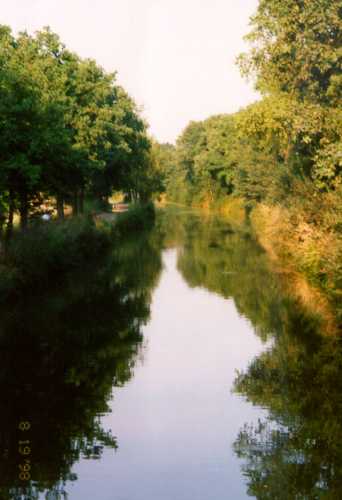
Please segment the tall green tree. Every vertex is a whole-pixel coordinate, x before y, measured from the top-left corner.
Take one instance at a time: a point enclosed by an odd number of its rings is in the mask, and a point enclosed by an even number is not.
[[[250,52],[241,58],[242,69],[248,74],[255,74],[257,79],[257,88],[263,92],[268,93],[285,92],[302,101],[307,100],[324,105],[338,105],[341,97],[342,83],[341,67],[342,61],[341,47],[342,39],[342,6],[340,1],[324,0],[284,0],[280,3],[276,0],[260,0],[256,14],[252,17],[251,22],[252,29],[246,38],[252,45]]]
[[[83,211],[84,199],[87,194],[106,199],[114,189],[123,189],[132,193],[136,199],[140,196],[146,199],[150,194],[151,162],[150,151],[151,143],[147,134],[147,127],[135,103],[116,82],[116,75],[107,73],[93,60],[80,58],[65,47],[57,35],[47,27],[33,36],[24,32],[15,37],[7,26],[0,26],[0,134],[2,149],[0,153],[1,225],[7,219],[8,233],[12,230],[14,211],[19,210],[23,229],[27,226],[28,217],[34,205],[49,197],[55,197],[59,216],[64,215],[64,202],[71,204],[75,214]]]
[[[308,173],[319,189],[335,189],[340,185],[342,162],[341,156],[342,112],[339,106],[342,94],[342,6],[340,1],[324,0],[287,0],[280,2],[273,0],[260,0],[257,12],[251,19],[252,30],[245,38],[252,44],[249,53],[241,56],[239,61],[243,73],[256,79],[256,87],[265,95],[272,95],[274,99],[271,109],[277,109],[277,99],[283,106],[283,117],[287,120],[286,133],[288,137],[287,157],[290,161],[299,157],[310,168]]]

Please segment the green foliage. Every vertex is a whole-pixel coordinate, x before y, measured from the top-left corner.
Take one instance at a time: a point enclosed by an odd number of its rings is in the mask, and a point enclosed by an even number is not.
[[[252,45],[249,54],[241,56],[240,60],[242,71],[256,77],[257,88],[269,97],[254,107],[261,127],[255,127],[255,122],[242,129],[252,135],[268,148],[275,146],[285,161],[292,167],[301,165],[305,174],[314,180],[319,189],[334,189],[341,179],[341,130],[342,117],[340,109],[342,57],[341,49],[342,35],[342,12],[340,3],[327,0],[308,1],[288,0],[280,2],[273,0],[261,0],[256,14],[251,20],[252,30],[246,38]]]
[[[67,50],[58,37],[47,28],[32,37],[24,32],[15,37],[7,26],[0,26],[0,137],[2,146],[0,154],[0,187],[7,197],[7,204],[1,203],[2,212],[11,227],[14,211],[19,210],[23,227],[27,226],[33,199],[39,195],[43,199],[52,196],[56,199],[59,215],[63,216],[63,202],[71,203],[76,214],[83,211],[83,200],[87,193],[100,199],[108,198],[114,188],[134,191],[136,195],[147,199],[150,195],[150,187],[146,188],[150,174],[150,141],[147,136],[146,125],[142,119],[134,102],[116,82],[116,75],[106,73],[95,61],[80,58],[75,54]]]
[[[114,234],[124,235],[125,234],[135,233],[136,231],[140,231],[151,228],[154,222],[155,218],[155,211],[154,206],[152,202],[144,205],[138,204],[130,206],[129,210],[118,215],[118,219],[115,224],[113,228]]]
[[[268,410],[268,417],[254,426],[246,424],[242,429],[234,445],[238,457],[243,460],[243,471],[248,483],[248,493],[259,499],[283,498],[283,491],[292,498],[338,498],[341,490],[342,458],[339,442],[342,436],[341,415],[342,406],[341,393],[341,343],[338,339],[326,338],[317,335],[314,328],[310,329],[305,336],[294,333],[303,331],[304,324],[298,323],[286,329],[281,336],[276,336],[272,348],[256,358],[245,372],[239,374],[235,382],[235,391],[245,396],[253,404]]]
[[[172,144],[167,143],[161,144],[153,140],[151,154],[152,158],[152,164],[154,168],[156,182],[155,183],[154,190],[155,194],[160,194],[164,192],[168,192],[171,188],[174,178],[176,165],[175,148]]]
[[[21,296],[31,290],[40,291],[52,286],[61,284],[70,273],[82,268],[86,263],[95,265],[110,253],[111,248],[121,244],[122,237],[132,234],[136,235],[153,227],[155,219],[155,211],[154,206],[151,202],[144,205],[139,204],[131,206],[128,211],[118,215],[114,225],[107,226],[104,222],[96,227],[91,216],[71,218],[63,222],[51,222],[47,223],[39,221],[26,232],[16,231],[7,249],[0,262],[0,302],[17,296]]]
[[[208,188],[217,192],[220,188],[225,194],[232,194],[234,186],[234,170],[239,159],[235,156],[236,149],[235,138],[235,122],[233,116],[225,115],[219,115],[210,118],[204,122],[205,134],[205,146],[196,157],[196,168],[197,176],[203,178],[207,177]]]
[[[252,45],[250,53],[241,58],[241,64],[244,71],[248,74],[254,74],[257,78],[257,86],[261,91],[271,93],[284,92],[301,101],[307,99],[312,102],[332,106],[339,105],[341,94],[341,66],[342,62],[341,43],[342,39],[341,22],[341,5],[339,1],[325,0],[284,0],[280,3],[276,0],[260,0],[256,14],[251,19],[252,30],[246,38]]]
[[[108,253],[111,245],[111,240],[108,234],[97,229],[91,219],[74,218],[62,223],[40,223],[26,232],[17,232],[11,241],[5,256],[2,260],[3,266],[0,278],[0,299],[5,300],[11,296],[24,293],[29,289],[39,290],[60,282],[66,274],[83,266],[85,262],[94,262]]]
[[[1,371],[0,376],[0,388],[6,403],[0,416],[0,422],[4,432],[2,441],[8,452],[0,456],[0,497],[7,500],[22,497],[37,498],[42,495],[48,498],[58,498],[68,496],[65,492],[77,478],[74,465],[82,459],[100,460],[104,453],[114,453],[121,443],[112,433],[102,427],[100,417],[111,410],[114,392],[132,378],[136,364],[141,354],[142,327],[149,318],[152,292],[158,281],[162,266],[159,249],[151,237],[146,233],[128,242],[121,240],[113,255],[83,264],[82,269],[74,269],[63,287],[55,287],[53,279],[43,293],[28,294],[21,300],[14,301],[15,312],[6,304],[1,307],[0,342]],[[23,461],[17,446],[10,445],[24,439],[17,425],[24,419],[30,422],[32,428],[24,435],[34,446],[30,474],[32,479],[23,483],[18,474],[19,466]]]
[[[234,170],[238,161],[237,156],[235,125],[235,120],[233,116],[225,115],[219,115],[202,122],[191,122],[178,139],[176,147],[163,166],[165,191],[168,197],[172,200],[187,204],[200,203],[208,199],[212,202],[219,197],[233,192],[234,178]]]

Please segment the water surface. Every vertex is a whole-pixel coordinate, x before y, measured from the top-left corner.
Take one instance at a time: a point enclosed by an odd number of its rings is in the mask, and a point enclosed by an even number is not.
[[[327,498],[340,498],[342,459],[340,447],[342,406],[342,363],[340,341],[323,337],[318,318],[304,311],[296,302],[247,228],[235,228],[220,219],[177,210],[170,210],[159,214],[155,228],[150,232],[128,238],[105,264],[72,277],[63,289],[53,291],[43,298],[33,297],[1,316],[2,369],[0,375],[2,393],[1,430],[1,498],[47,498],[141,500],[187,500]],[[18,477],[26,458],[30,461],[30,477]],[[30,450],[28,455],[17,452],[23,439],[29,440]]]

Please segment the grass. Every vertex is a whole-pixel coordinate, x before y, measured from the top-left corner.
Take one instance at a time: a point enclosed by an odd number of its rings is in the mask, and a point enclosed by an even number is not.
[[[319,192],[308,182],[299,181],[293,184],[291,192],[283,203],[257,203],[246,218],[246,200],[232,196],[216,196],[213,201],[209,196],[202,195],[202,202],[198,205],[206,210],[218,212],[224,215],[228,222],[233,225],[243,225],[250,222],[250,228],[278,267],[282,268],[294,273],[299,273],[307,279],[308,283],[323,295],[336,318],[338,324],[342,324],[342,186],[332,192],[325,193]],[[302,291],[304,286],[299,287]]]
[[[118,214],[118,217],[114,227],[114,232],[120,235],[122,235],[136,231],[141,231],[150,228],[154,224],[155,218],[155,211],[154,206],[152,202],[145,204],[141,204],[131,205],[128,211]]]
[[[53,221],[46,223],[40,221],[24,232],[16,231],[5,253],[0,256],[0,302],[25,294],[38,292],[57,285],[63,282],[68,274],[74,271],[81,270],[86,266],[95,266],[109,254],[111,249],[120,242],[120,238],[132,233],[150,228],[154,222],[155,213],[153,204],[133,206],[127,213],[119,214],[115,224],[102,223],[96,224],[91,216],[75,217],[67,219],[63,222]]]
[[[85,263],[103,256],[112,244],[108,234],[95,228],[94,224],[90,218],[74,218],[61,223],[53,222],[37,224],[28,231],[15,233],[6,253],[2,258],[0,266],[0,300],[5,300],[11,296],[32,290],[40,290],[59,282],[67,272],[81,268]]]
[[[215,206],[216,211],[217,210],[235,224],[240,224],[240,225],[244,224],[246,216],[245,206],[244,202],[241,198],[233,197],[225,197],[224,199],[220,199]]]
[[[319,200],[314,200],[321,208],[319,216],[324,218],[317,223],[314,217],[314,212],[317,208],[294,206],[285,207],[275,206],[257,205],[251,215],[252,226],[260,242],[274,260],[305,276],[311,285],[323,292],[335,311],[338,325],[342,323],[342,239],[338,221],[340,216],[337,212],[335,203],[330,207],[323,207]]]

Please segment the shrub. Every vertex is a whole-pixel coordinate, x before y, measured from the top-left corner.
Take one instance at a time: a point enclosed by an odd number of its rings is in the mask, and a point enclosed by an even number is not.
[[[114,230],[117,233],[121,235],[128,233],[132,231],[139,231],[144,230],[150,228],[154,224],[155,216],[155,211],[154,206],[152,202],[142,205],[138,204],[131,206],[127,212],[120,214],[115,225]]]
[[[74,218],[61,223],[56,222],[40,223],[26,231],[15,234],[3,259],[2,271],[0,275],[0,298],[4,299],[8,296],[29,289],[40,289],[57,282],[61,280],[66,273],[75,269],[82,267],[85,263],[104,256],[111,246],[110,236],[104,231],[97,229],[90,218]]]

